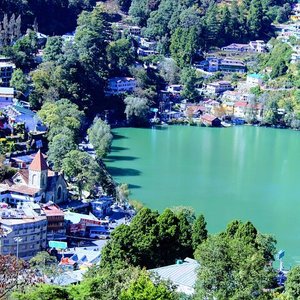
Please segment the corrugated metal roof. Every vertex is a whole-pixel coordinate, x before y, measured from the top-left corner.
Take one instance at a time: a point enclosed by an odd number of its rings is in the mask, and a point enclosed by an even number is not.
[[[174,284],[178,285],[182,285],[191,288],[193,288],[195,284],[197,276],[197,270],[199,266],[199,263],[195,260],[190,258],[186,258],[182,263],[183,264],[175,264],[163,267],[153,269],[149,270],[149,271],[157,273],[162,279],[171,280]]]

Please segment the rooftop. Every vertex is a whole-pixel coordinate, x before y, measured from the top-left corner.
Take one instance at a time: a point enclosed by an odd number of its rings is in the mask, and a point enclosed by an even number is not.
[[[29,167],[29,170],[35,171],[39,171],[48,170],[48,166],[44,157],[40,150],[39,150],[35,156],[32,162]]]
[[[263,76],[261,74],[253,73],[252,74],[248,74],[247,76],[252,78],[259,79],[263,79]]]
[[[57,205],[53,204],[45,204],[42,208],[42,209],[46,215],[47,216],[64,216],[64,213]]]
[[[169,280],[178,286],[177,289],[188,294],[192,294],[194,291],[194,286],[196,281],[197,275],[197,268],[199,267],[199,263],[195,260],[190,258],[186,258],[182,263],[175,264],[163,267],[152,269],[148,271],[157,273],[162,279]]]

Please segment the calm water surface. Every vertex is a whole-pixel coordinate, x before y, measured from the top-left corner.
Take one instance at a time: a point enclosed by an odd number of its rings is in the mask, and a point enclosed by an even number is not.
[[[274,234],[278,241],[278,249],[286,249],[285,267],[300,262],[300,132],[285,130],[253,127],[211,128],[180,126],[168,126],[170,127],[147,129],[123,128],[114,130],[115,137],[111,153],[106,161],[111,173],[118,182],[129,184],[132,193],[131,198],[140,200],[152,209],[162,210],[167,207],[182,205],[191,206],[199,213],[205,214],[210,232],[218,232],[224,229],[227,223],[233,219],[251,220],[260,231]]]

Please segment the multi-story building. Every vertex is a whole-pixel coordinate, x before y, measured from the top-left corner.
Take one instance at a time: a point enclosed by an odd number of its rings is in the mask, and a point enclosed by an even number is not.
[[[136,87],[136,85],[137,83],[135,78],[127,77],[113,77],[115,78],[110,78],[108,81],[107,89],[105,90],[105,94],[109,96],[110,95],[117,95],[128,92],[133,92]]]
[[[47,219],[48,224],[47,225],[47,240],[65,240],[66,238],[66,229],[64,221],[64,213],[57,205],[53,204],[46,204],[42,206],[42,210],[44,213]]]
[[[2,87],[0,87],[0,109],[3,109],[13,104],[14,94],[14,88]]]
[[[46,216],[41,213],[39,208],[33,208],[26,206],[28,207],[21,207],[14,209],[4,208],[0,209],[0,254],[5,255],[12,254],[26,260],[36,255],[40,251],[46,248],[46,241],[47,221]]]
[[[206,85],[206,92],[209,94],[218,94],[228,90],[232,90],[232,86],[230,82],[226,81],[216,81],[218,82],[213,82]]]
[[[0,85],[4,87],[9,87],[10,81],[12,77],[12,74],[15,68],[16,68],[15,64],[11,62],[6,58],[0,58]]]
[[[246,71],[246,66],[242,61],[238,60],[230,59],[228,58],[222,59],[215,57],[208,57],[207,59],[202,61],[197,64],[195,64],[195,67],[208,72],[215,72],[220,71],[226,73],[235,73],[233,72],[241,73],[245,73]]]

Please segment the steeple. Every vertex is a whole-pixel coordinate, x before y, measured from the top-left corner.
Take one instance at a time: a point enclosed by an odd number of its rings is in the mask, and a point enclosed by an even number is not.
[[[32,162],[29,167],[29,186],[35,188],[42,190],[45,190],[47,186],[48,176],[48,166],[46,161],[43,155],[39,149]]]
[[[34,171],[41,171],[48,170],[48,166],[44,157],[40,150],[39,150],[35,156],[29,167],[29,170]]]

